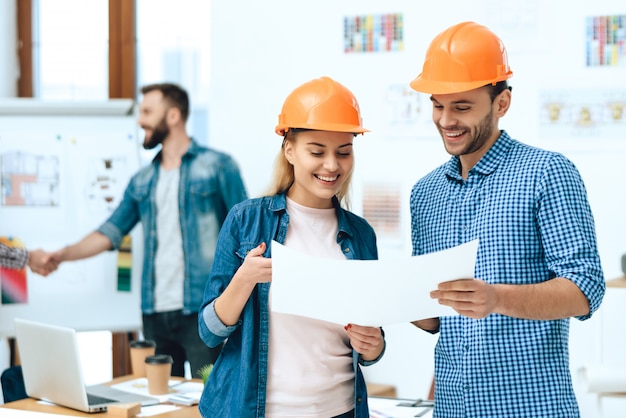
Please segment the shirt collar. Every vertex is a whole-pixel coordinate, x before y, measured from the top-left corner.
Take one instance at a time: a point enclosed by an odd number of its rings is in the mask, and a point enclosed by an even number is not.
[[[190,138],[191,142],[186,152],[182,157],[182,159],[195,156],[198,154],[201,147],[200,146],[193,138]],[[154,163],[158,163],[161,161],[162,157],[162,150],[159,150],[159,151],[153,159],[152,162]]]
[[[500,136],[487,152],[470,171],[470,174],[480,174],[486,176],[494,172],[495,170],[504,158],[508,150],[512,145],[514,141],[505,130],[502,130]],[[461,171],[460,160],[458,156],[454,156],[446,163],[445,170],[445,174],[450,178],[461,180]]]
[[[340,206],[338,199],[334,195],[333,199],[333,204],[338,221],[338,232],[339,234],[343,233],[349,236],[353,236],[354,235],[350,224],[347,219],[345,212]],[[286,199],[286,193],[280,193],[270,197],[269,209],[274,212],[286,211],[287,206]]]

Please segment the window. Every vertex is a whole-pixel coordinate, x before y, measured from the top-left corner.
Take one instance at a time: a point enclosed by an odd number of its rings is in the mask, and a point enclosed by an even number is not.
[[[34,63],[34,96],[42,99],[63,100],[103,100],[108,98],[108,0],[35,0],[34,7],[33,31],[34,47],[33,53]]]
[[[171,0],[136,0],[137,8],[137,62],[138,70],[137,79],[140,86],[148,83],[168,81],[178,83],[187,90],[190,96],[191,110],[188,125],[188,131],[197,141],[206,145],[208,141],[208,121],[210,58],[210,1],[202,0],[176,0],[176,7],[172,7]]]

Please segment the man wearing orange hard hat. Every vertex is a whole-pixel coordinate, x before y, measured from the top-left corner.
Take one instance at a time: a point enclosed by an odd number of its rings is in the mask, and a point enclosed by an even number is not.
[[[505,47],[501,40],[486,27],[473,22],[463,22],[447,29],[435,37],[427,51],[422,71],[410,84],[413,89],[428,94],[433,105],[432,117],[451,159],[416,182],[410,197],[413,256],[430,253],[478,239],[479,243],[474,277],[442,282],[430,295],[440,303],[452,307],[459,315],[419,320],[413,324],[427,331],[440,334],[435,351],[435,417],[490,417],[495,416],[576,417],[580,415],[570,376],[568,346],[570,317],[586,321],[599,307],[606,290],[597,247],[594,222],[583,181],[576,167],[563,155],[529,146],[511,137],[498,125],[511,106],[512,94],[507,81],[512,75]]]

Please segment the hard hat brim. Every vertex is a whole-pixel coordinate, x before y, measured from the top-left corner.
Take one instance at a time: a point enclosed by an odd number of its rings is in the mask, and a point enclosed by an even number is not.
[[[345,132],[350,133],[361,134],[366,132],[370,132],[369,130],[357,125],[333,124],[327,123],[322,124],[310,124],[307,126],[290,126],[278,125],[275,127],[275,131],[278,135],[282,136],[291,128],[317,130],[321,131],[340,132]]]
[[[494,84],[497,82],[506,80],[512,76],[512,71],[509,71],[508,73],[494,80],[482,80],[470,82],[443,82],[428,80],[424,79],[421,74],[412,81],[410,83],[410,87],[419,92],[430,94],[445,94],[458,93],[473,90],[490,84]]]

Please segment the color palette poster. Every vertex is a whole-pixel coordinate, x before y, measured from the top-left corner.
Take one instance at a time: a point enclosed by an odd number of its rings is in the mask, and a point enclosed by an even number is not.
[[[19,269],[14,269],[0,266],[0,279],[1,301],[2,304],[11,304],[28,303],[27,274],[26,267]],[[0,241],[5,245],[11,247],[24,248],[23,243],[19,240],[14,238],[0,237]]]
[[[364,15],[344,17],[344,53],[403,51],[404,48],[403,41],[403,18],[402,14],[372,14],[368,15]]]
[[[399,245],[402,243],[403,231],[401,220],[402,200],[402,192],[399,184],[391,183],[375,183],[371,182],[364,185],[363,198],[363,216],[371,225],[375,229],[378,239],[390,245]]]
[[[595,16],[587,17],[586,22],[587,66],[615,66],[626,67],[626,15],[616,15],[612,16]]]

